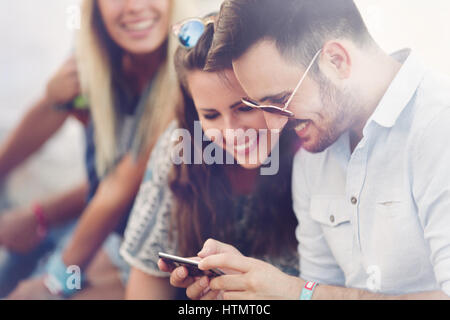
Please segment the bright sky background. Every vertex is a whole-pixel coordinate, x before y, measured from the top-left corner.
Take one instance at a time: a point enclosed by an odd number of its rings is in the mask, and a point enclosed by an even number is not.
[[[425,65],[426,65],[437,71],[444,72],[450,75],[450,0],[355,0],[371,32],[375,39],[386,51],[391,52],[407,47],[411,48],[420,55]]]

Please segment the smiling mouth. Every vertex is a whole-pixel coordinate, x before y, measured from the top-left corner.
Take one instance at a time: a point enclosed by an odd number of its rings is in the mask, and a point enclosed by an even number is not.
[[[257,135],[248,141],[244,142],[245,143],[238,144],[234,146],[234,149],[236,153],[241,155],[246,154],[253,150],[258,145],[259,139],[259,134]]]
[[[146,20],[133,23],[129,23],[123,24],[123,28],[128,31],[143,31],[149,29],[155,25],[157,21],[157,19],[149,19],[151,20]]]
[[[297,131],[300,131],[306,128],[309,123],[309,121],[306,121],[299,124],[299,125],[295,127],[296,132]]]
[[[306,128],[306,126],[312,121],[310,120],[294,119],[290,119],[284,128],[284,130],[291,130],[300,131]]]

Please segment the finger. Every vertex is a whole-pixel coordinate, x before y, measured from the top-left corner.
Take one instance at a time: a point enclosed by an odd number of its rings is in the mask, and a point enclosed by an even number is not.
[[[218,300],[218,297],[220,293],[220,291],[211,290],[206,294],[202,296],[200,300]]]
[[[193,300],[197,300],[201,298],[202,297],[204,292],[208,287],[209,283],[209,280],[207,276],[203,277],[199,280],[195,282],[187,288],[186,293],[186,294],[189,298]]]
[[[238,255],[242,255],[241,254],[236,248],[232,246],[213,239],[208,239],[204,244],[203,248],[202,249],[198,254],[199,257],[203,258],[214,254],[225,253],[233,253]]]
[[[188,274],[188,270],[184,267],[179,267],[175,269],[174,269],[172,273],[171,272],[170,282],[172,286],[180,288],[186,288],[190,286],[195,281],[193,277],[189,277]]]
[[[158,266],[161,271],[165,272],[169,272],[171,273],[175,268],[171,265],[164,262],[164,260],[160,259],[158,261]]]
[[[209,256],[201,260],[198,266],[202,270],[207,270],[219,268],[220,269],[229,269],[243,273],[248,272],[255,264],[257,260],[240,255],[227,253],[218,254]]]
[[[249,289],[247,285],[246,286],[247,281],[246,280],[245,275],[239,274],[241,275],[227,275],[218,277],[211,280],[209,285],[212,290],[235,291],[245,291]]]
[[[201,258],[197,257],[190,257],[187,259],[197,261],[201,261]]]

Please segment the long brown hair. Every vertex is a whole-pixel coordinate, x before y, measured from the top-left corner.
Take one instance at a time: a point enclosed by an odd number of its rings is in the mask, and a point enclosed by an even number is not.
[[[176,229],[178,244],[178,250],[182,256],[195,256],[209,237],[235,245],[245,254],[255,256],[263,256],[269,254],[275,256],[282,253],[281,248],[296,250],[295,228],[297,223],[292,207],[291,186],[291,176],[293,156],[295,152],[295,133],[287,132],[280,136],[280,169],[277,175],[268,177],[259,176],[256,183],[256,188],[252,195],[251,215],[248,219],[245,244],[237,239],[243,236],[235,231],[237,220],[233,212],[233,205],[236,201],[236,196],[232,194],[232,187],[226,173],[227,165],[185,164],[174,166],[170,181],[170,188],[174,195],[176,204],[171,216],[171,235]],[[179,127],[188,130],[194,137],[194,122],[200,120],[188,88],[186,77],[188,72],[204,69],[214,34],[214,25],[208,25],[206,30],[196,46],[190,50],[180,47],[175,54],[175,67],[180,81],[184,104],[175,111]],[[197,146],[192,138],[191,147],[194,152],[202,152],[205,145]]]

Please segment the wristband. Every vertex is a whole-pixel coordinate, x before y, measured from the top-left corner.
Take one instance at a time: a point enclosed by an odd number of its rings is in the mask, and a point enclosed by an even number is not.
[[[300,300],[311,300],[315,289],[317,287],[318,283],[316,282],[307,281],[305,285],[302,290],[300,297]]]
[[[38,224],[37,229],[37,234],[41,239],[45,238],[48,232],[48,225],[43,208],[40,204],[37,203],[33,205],[32,210],[33,213],[36,219]]]
[[[81,272],[78,274],[72,272],[64,263],[62,259],[62,255],[59,253],[52,255],[47,264],[47,275],[44,280],[44,283],[48,290],[54,295],[64,296],[62,297],[68,298],[72,296],[81,290],[81,286],[85,281],[83,274]]]

